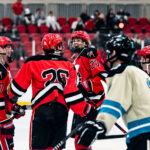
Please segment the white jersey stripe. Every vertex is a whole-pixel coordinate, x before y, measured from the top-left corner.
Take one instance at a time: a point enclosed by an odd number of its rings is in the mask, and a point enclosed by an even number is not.
[[[13,82],[12,81],[11,86],[12,90],[19,95],[21,96],[26,92],[23,92],[19,90],[14,86]]]
[[[70,98],[65,98],[66,102],[66,103],[78,100],[78,99],[83,98],[83,96],[80,92],[80,94],[78,94],[74,96],[68,97]]]
[[[41,97],[48,91],[55,86],[59,89],[63,91],[63,88],[61,84],[57,83],[52,83],[50,84],[38,93],[34,99],[32,100],[32,104],[33,104]]]

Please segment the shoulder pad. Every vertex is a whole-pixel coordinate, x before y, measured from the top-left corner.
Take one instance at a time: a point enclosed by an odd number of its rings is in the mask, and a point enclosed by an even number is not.
[[[7,75],[7,71],[5,67],[1,64],[0,65],[0,80],[4,80]]]
[[[90,48],[85,48],[83,54],[83,56],[89,58],[89,59],[93,59],[97,57],[98,56],[97,49],[92,47],[88,47]]]

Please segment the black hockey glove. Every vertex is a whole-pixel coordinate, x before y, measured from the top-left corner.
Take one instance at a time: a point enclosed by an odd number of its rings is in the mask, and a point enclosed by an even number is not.
[[[87,120],[95,120],[98,113],[98,109],[97,111],[96,108],[91,107],[90,111],[89,112],[85,117]]]
[[[25,115],[25,110],[22,108],[23,107],[17,104],[15,104],[12,109],[13,114],[16,119],[18,119],[23,116]]]
[[[101,137],[99,136],[103,137],[104,136],[106,132],[106,128],[103,122],[95,120],[93,121],[89,121],[85,122],[85,124],[80,128],[79,129],[79,136],[77,140],[77,144],[80,145],[82,145],[88,147],[98,138],[96,137]]]
[[[13,137],[14,135],[14,129],[15,129],[14,125],[12,121],[12,118],[5,120],[1,122],[0,121],[1,135],[2,135],[7,138],[8,138],[8,139]]]

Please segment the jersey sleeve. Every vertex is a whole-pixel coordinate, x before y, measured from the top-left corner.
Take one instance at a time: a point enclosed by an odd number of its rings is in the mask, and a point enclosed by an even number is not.
[[[77,73],[73,65],[71,65],[70,72],[69,71],[69,76],[67,84],[64,89],[64,92],[65,100],[67,104],[74,112],[74,113],[78,114],[83,117],[83,116],[87,115],[88,111],[89,107],[90,109],[90,104],[89,104],[85,101],[83,96],[81,92],[79,90],[76,84],[76,81]]]
[[[7,93],[7,87],[10,83],[10,79],[11,81],[9,74],[7,70],[2,70],[6,73],[2,78],[2,80],[0,80],[0,122],[6,119],[7,119],[7,117],[6,113],[9,107],[9,111],[11,112],[11,104],[8,105],[7,100],[8,100]]]
[[[11,100],[13,96],[15,96],[19,97],[23,95],[27,90],[27,89],[31,83],[32,77],[32,72],[29,65],[30,65],[29,63],[25,63],[16,75],[12,81],[11,85],[10,83],[9,97]],[[25,81],[27,82],[24,82]]]
[[[109,78],[107,79],[108,87],[108,93],[106,94],[106,98],[102,104],[101,107],[100,111],[97,117],[97,119],[103,121],[105,124],[107,128],[107,132],[109,132],[112,127],[117,119],[125,114],[128,109],[130,108],[132,100],[132,90],[133,86],[132,83],[133,83],[128,73],[124,72],[123,73],[116,75],[114,76],[116,77],[112,77],[113,79],[112,81],[111,78]]]

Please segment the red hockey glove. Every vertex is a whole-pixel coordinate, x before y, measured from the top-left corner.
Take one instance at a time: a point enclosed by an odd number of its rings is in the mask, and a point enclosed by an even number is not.
[[[0,122],[1,134],[7,138],[12,138],[14,135],[14,129],[15,129],[14,125],[12,121],[12,118],[5,120]]]
[[[17,104],[15,104],[12,109],[13,114],[16,119],[18,119],[23,116],[25,115],[25,110],[22,108],[23,107]]]
[[[93,121],[86,121],[84,125],[80,128],[78,133],[79,135],[77,140],[77,144],[80,145],[82,145],[88,147],[96,140],[98,136],[101,137],[99,136],[104,136],[106,132],[106,128],[103,122],[95,120]]]

